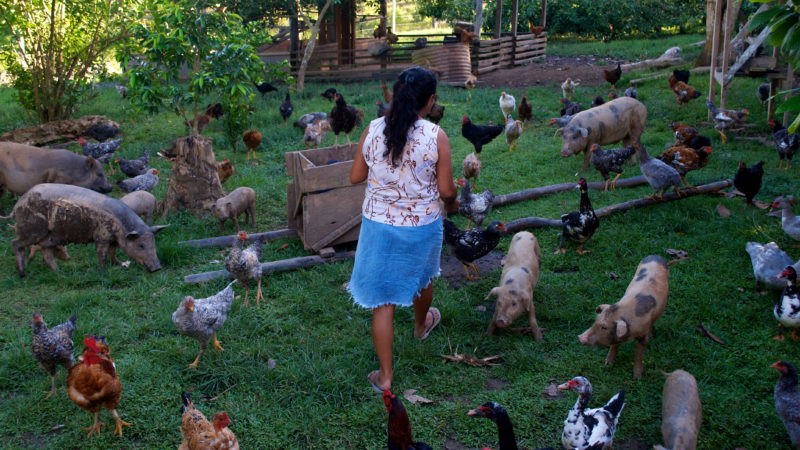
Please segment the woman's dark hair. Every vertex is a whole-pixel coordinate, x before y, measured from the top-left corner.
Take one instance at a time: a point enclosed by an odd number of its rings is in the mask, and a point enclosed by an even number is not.
[[[400,159],[407,140],[409,129],[418,119],[418,111],[424,107],[432,95],[436,93],[437,82],[433,73],[426,69],[418,66],[414,66],[402,71],[393,87],[393,98],[391,104],[385,116],[386,125],[384,132],[387,139],[387,149],[385,156],[391,155],[392,164],[396,165]]]

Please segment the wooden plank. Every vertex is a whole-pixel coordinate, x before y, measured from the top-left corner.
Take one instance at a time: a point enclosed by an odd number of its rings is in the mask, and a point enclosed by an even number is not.
[[[178,245],[190,246],[197,248],[217,247],[226,246],[231,246],[237,238],[236,234],[235,235],[223,236],[184,241],[179,241]],[[284,229],[260,233],[254,233],[248,234],[247,242],[252,242],[259,240],[266,242],[283,238],[297,237],[297,230],[293,228]]]
[[[734,0],[727,0],[727,7],[725,13],[722,63],[721,74],[727,74],[728,70],[731,47],[730,41],[733,28],[734,15],[735,13]],[[727,104],[727,83],[722,83],[720,90],[720,100],[718,104],[719,108],[725,108]]]
[[[494,196],[493,207],[502,206],[507,204],[536,199],[544,196],[562,192],[571,191],[577,189],[577,182],[570,182],[534,188],[521,191]],[[618,180],[616,184],[616,188],[625,188],[639,186],[647,183],[643,176],[638,176],[630,178]],[[603,190],[605,186],[605,182],[591,182],[586,184],[590,189]]]
[[[771,28],[767,27],[759,34],[753,42],[742,54],[730,68],[724,79],[724,84],[729,84],[735,73],[737,71],[752,57],[763,42],[769,35]],[[721,84],[723,82],[718,80]]]
[[[269,274],[275,272],[287,271],[329,263],[352,259],[355,257],[355,251],[348,251],[346,252],[336,252],[332,258],[324,258],[318,255],[299,257],[276,261],[262,263],[260,267],[263,275]],[[188,275],[184,277],[184,283],[200,283],[221,278],[233,278],[227,270],[218,270],[204,273]]]
[[[362,184],[352,186],[339,188],[325,192],[305,195],[303,199],[303,234],[300,236],[306,250],[313,250],[312,246],[355,216],[360,215],[366,187]],[[328,245],[332,245],[357,240],[359,227],[351,229]]]
[[[715,0],[715,11],[713,20],[714,26],[712,33],[712,41],[710,71],[709,90],[707,99],[713,102],[715,101],[715,96],[716,82],[714,78],[717,67],[717,59],[719,50],[720,30],[720,23],[722,12],[723,0]],[[713,120],[710,110],[707,115],[709,121]]]
[[[317,252],[324,248],[348,232],[356,226],[360,226],[362,219],[362,215],[359,211],[359,214],[355,216],[316,242],[311,245],[312,249]]]

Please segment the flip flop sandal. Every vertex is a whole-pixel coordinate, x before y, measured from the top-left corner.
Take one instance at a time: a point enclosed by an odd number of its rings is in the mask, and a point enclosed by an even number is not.
[[[428,312],[433,315],[433,322],[425,332],[420,338],[420,340],[425,340],[433,330],[437,327],[441,320],[441,314],[439,310],[435,307],[430,307]]]
[[[376,371],[371,372],[367,375],[367,379],[370,384],[372,389],[376,392],[379,393],[383,393],[383,389],[380,388],[373,380],[371,376],[374,374],[376,375],[380,373],[377,369]]]

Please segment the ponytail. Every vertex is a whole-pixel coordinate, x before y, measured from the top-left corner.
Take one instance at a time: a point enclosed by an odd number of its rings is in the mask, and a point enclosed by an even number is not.
[[[423,108],[432,95],[436,92],[436,80],[433,74],[428,70],[418,66],[413,66],[403,71],[399,76],[393,87],[393,98],[390,106],[385,116],[386,125],[384,131],[387,141],[387,150],[384,156],[390,156],[392,165],[396,166],[400,160],[407,141],[409,130],[418,119],[418,111]]]

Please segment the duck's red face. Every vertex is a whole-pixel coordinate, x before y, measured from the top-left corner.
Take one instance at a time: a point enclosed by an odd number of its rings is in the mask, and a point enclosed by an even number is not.
[[[558,386],[557,387],[558,390],[574,390],[582,386],[582,382],[580,380],[572,379]]]
[[[779,362],[776,362],[769,367],[774,368],[780,372],[783,373],[787,370],[787,368],[783,363],[782,361],[777,361]]]

